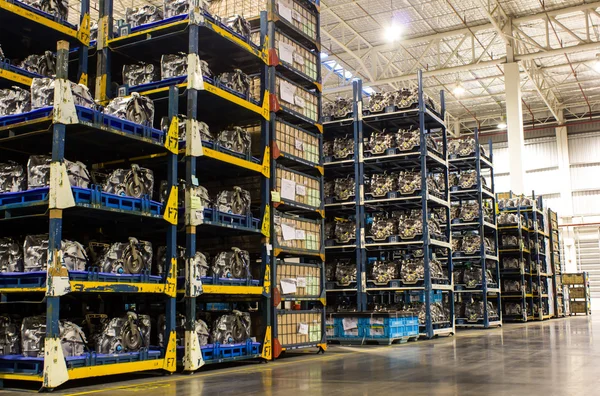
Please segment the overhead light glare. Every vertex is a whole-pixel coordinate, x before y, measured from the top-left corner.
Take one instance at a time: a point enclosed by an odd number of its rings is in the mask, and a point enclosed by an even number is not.
[[[393,42],[398,41],[401,37],[403,30],[402,26],[397,23],[393,23],[385,29],[385,37],[388,42]]]
[[[596,60],[593,65],[594,69],[595,70],[600,73],[600,54],[597,54],[596,56]]]
[[[459,96],[463,95],[466,91],[464,87],[462,86],[460,82],[457,82],[456,86],[452,89],[454,90],[452,91],[455,96]]]
[[[500,122],[497,126],[498,129],[505,129],[507,128],[507,124],[506,123],[502,121],[503,122]]]

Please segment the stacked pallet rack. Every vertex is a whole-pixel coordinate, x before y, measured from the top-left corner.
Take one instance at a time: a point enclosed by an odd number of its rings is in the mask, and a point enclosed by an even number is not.
[[[153,201],[148,194],[137,198],[102,192],[102,186],[71,187],[66,159],[83,161],[89,168],[96,168],[101,164],[132,156],[145,159],[139,163],[151,167],[157,177],[165,178],[168,191],[176,191],[177,170],[175,166],[175,156],[166,145],[161,131],[105,114],[97,109],[75,105],[68,80],[69,42],[58,41],[57,74],[54,80],[54,104],[25,113],[2,117],[0,124],[0,146],[3,158],[25,164],[28,155],[41,155],[52,152],[49,168],[48,186],[0,195],[1,228],[3,237],[49,233],[46,241],[30,249],[40,251],[41,257],[36,263],[37,270],[25,272],[7,272],[0,275],[0,293],[3,313],[7,315],[45,315],[45,323],[37,329],[23,327],[23,334],[36,334],[41,340],[41,348],[35,351],[29,338],[24,356],[15,354],[0,357],[0,383],[9,380],[41,382],[41,388],[51,390],[69,380],[123,373],[162,369],[168,372],[175,371],[174,321],[166,321],[162,336],[169,341],[162,347],[154,347],[138,340],[143,347],[134,351],[115,354],[89,350],[90,340],[83,355],[64,356],[63,321],[68,320],[81,324],[98,315],[128,312],[172,316],[175,308],[175,238],[176,208]],[[99,240],[109,242],[126,240],[133,235],[137,238],[150,240],[154,246],[166,246],[166,270],[164,276],[154,276],[146,269],[134,275],[106,272],[85,260],[85,270],[67,268],[64,262],[74,260],[65,249],[65,239],[76,238],[85,243]],[[124,264],[127,269],[141,265],[139,256]],[[25,266],[32,264],[31,252],[24,248]],[[134,253],[136,240],[129,238],[132,257],[141,252]],[[169,161],[155,162],[150,158],[160,155]],[[28,183],[38,176],[32,171]]]
[[[324,215],[321,104],[319,1],[309,0],[266,0],[266,12],[261,13],[261,35],[263,46],[268,48],[269,62],[270,121],[272,162],[271,173],[271,200],[273,208],[271,212],[273,313],[273,357],[277,359],[283,352],[312,348],[322,353],[326,350],[325,317],[325,285],[323,219]]]
[[[511,221],[499,221],[499,236],[502,286],[503,316],[505,320],[544,320],[550,318],[548,287],[551,274],[546,259],[546,248],[548,235],[545,230],[545,223],[542,197],[536,197],[533,192],[531,198],[515,195],[511,192],[498,194],[498,200],[502,199],[506,203],[501,206],[500,213],[510,217]]]
[[[552,285],[554,309],[554,316],[558,318],[566,316],[566,301],[564,295],[564,288],[562,280],[562,266],[560,250],[560,236],[558,224],[558,217],[557,213],[549,209],[547,215],[549,231],[549,245],[550,269],[552,273]]]
[[[101,25],[107,26],[98,45],[101,49],[97,75],[97,98],[104,101],[115,93],[109,89],[111,82],[120,81],[123,65],[141,61],[160,65],[162,55],[182,53],[187,54],[187,67],[183,75],[167,78],[135,86],[121,86],[118,91],[122,96],[136,93],[153,99],[157,119],[172,111],[178,116],[163,126],[171,137],[185,130],[185,139],[179,140],[178,167],[185,177],[180,186],[178,240],[185,243],[185,272],[178,277],[177,291],[183,298],[177,313],[178,317],[184,316],[184,338],[178,339],[177,362],[187,371],[194,371],[206,364],[259,358],[270,360],[272,356],[271,337],[270,242],[269,179],[271,175],[269,139],[271,117],[267,85],[268,51],[252,42],[249,34],[243,35],[223,22],[229,15],[218,17],[203,5],[193,4],[182,14],[139,26],[120,25],[119,37],[113,37],[112,1],[106,0],[100,14]],[[213,318],[235,310],[251,312],[251,338],[218,344],[211,333],[211,343],[202,346],[197,330],[198,318],[206,319],[214,334]],[[206,253],[215,260],[223,252],[231,252],[237,248],[248,251],[250,256],[249,268],[245,275],[219,274],[214,270],[204,274],[195,265],[198,252]],[[219,79],[218,74],[235,70],[256,78],[257,95],[248,87],[246,92],[239,91]],[[220,191],[233,191],[234,199],[244,199],[240,187],[251,195],[251,211],[235,209],[236,203],[217,202],[211,198],[207,201],[196,193],[205,187],[211,197],[216,197]],[[235,145],[245,140],[243,133],[229,140],[215,137],[218,131],[230,130],[239,127],[248,132],[252,142],[241,148]],[[184,93],[173,100],[167,100],[173,93],[173,86]],[[207,70],[203,62],[207,63],[214,76]],[[206,128],[210,129],[211,138],[207,137]],[[173,109],[167,107],[174,102]]]
[[[492,144],[490,140],[487,155],[480,143],[477,129],[474,134],[474,152],[452,155],[449,160],[452,172],[457,172],[456,177],[460,180],[461,173],[476,175],[476,186],[453,186],[450,193],[452,202],[456,205],[457,218],[450,220],[454,239],[462,240],[465,236],[469,238],[471,234],[478,236],[479,243],[478,250],[466,252],[462,249],[453,249],[454,282],[456,302],[459,309],[455,309],[456,327],[481,327],[500,326],[502,314],[501,309],[500,272],[498,253],[498,237],[496,205],[494,190],[494,174]],[[476,211],[463,214],[471,202],[475,202]],[[485,177],[491,181],[489,185],[485,182]]]
[[[327,267],[326,272],[329,276],[326,286],[329,312],[367,312],[367,307],[365,270],[363,268],[364,242],[363,236],[365,219],[364,212],[364,195],[362,191],[364,187],[364,163],[362,153],[363,148],[362,101],[362,81],[358,80],[353,82],[353,89],[352,112],[338,117],[329,117],[324,122],[324,139],[331,143],[337,138],[352,138],[353,149],[348,151],[346,157],[340,158],[329,155],[325,157],[325,172],[326,180],[331,183],[337,178],[348,178],[354,181],[354,191],[350,189],[347,196],[337,197],[325,197],[325,209],[328,220],[333,222],[335,218],[347,219],[354,222],[355,231],[354,235],[350,235],[348,240],[334,242],[333,240],[326,241]],[[343,279],[336,279],[336,261],[350,270],[350,275]],[[328,321],[332,322],[332,318],[328,316]]]
[[[76,26],[63,19],[17,0],[0,0],[0,47],[6,58],[0,57],[0,89],[15,85],[26,89],[31,86],[32,79],[41,76],[24,69],[18,65],[12,64],[11,59],[18,59],[23,60],[29,55],[35,54],[40,55],[47,51],[55,51],[56,43],[61,40],[68,42],[71,47],[77,50],[77,54],[70,57],[73,63],[77,64],[76,68],[71,67],[70,80],[86,85],[88,81],[88,55],[90,43],[90,6],[88,0],[81,1],[80,14],[80,25]]]
[[[356,279],[349,287],[336,280],[329,282],[328,294],[351,309],[363,312],[410,309],[420,311],[420,335],[430,338],[444,334],[454,334],[454,290],[452,280],[453,264],[450,241],[450,223],[449,166],[447,154],[447,136],[444,121],[444,96],[440,94],[441,109],[438,113],[423,93],[422,73],[419,72],[415,104],[404,108],[389,106],[381,112],[363,112],[361,83],[354,82],[353,118],[327,122],[326,137],[333,138],[345,135],[354,137],[354,157],[326,159],[326,174],[335,177],[346,167],[354,167],[354,175],[347,169],[344,174],[354,176],[356,197],[344,202],[328,201],[327,218],[339,217],[341,208],[347,207],[345,219],[356,222],[356,234],[349,243],[328,239],[326,248],[328,253],[345,254],[356,260]],[[382,195],[365,189],[366,179],[375,174],[385,175],[396,174],[400,176],[403,172],[416,173],[419,187],[413,191],[401,192],[398,187]],[[395,147],[379,152],[369,151],[363,144],[374,134],[387,131],[412,133],[413,128],[419,131],[418,142],[412,147],[400,149]],[[372,224],[377,215],[394,221],[393,212],[416,216],[418,227],[414,235],[402,236],[398,231],[384,238],[374,237]],[[402,267],[419,266],[422,259],[422,276],[402,278]],[[393,279],[378,279],[374,266],[383,264],[389,269],[395,267],[387,274],[393,274]],[[429,229],[430,218],[435,211],[440,222],[441,234]],[[441,274],[434,279],[431,269],[435,261],[440,261]],[[431,184],[434,173],[442,184],[437,192],[432,190]],[[406,220],[399,219],[399,226]]]
[[[587,315],[591,315],[591,305],[589,283],[589,276],[587,272],[581,272],[579,273],[566,273],[562,274],[562,283],[568,287],[569,299],[568,301],[569,307],[568,311],[570,316],[580,314]]]

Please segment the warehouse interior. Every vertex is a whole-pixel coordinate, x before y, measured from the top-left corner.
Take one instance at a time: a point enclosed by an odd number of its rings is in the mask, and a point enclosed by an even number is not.
[[[600,309],[600,118],[600,1],[571,0],[0,0],[0,395],[46,392],[68,395],[111,395],[142,391],[152,395],[285,395],[294,394],[362,395],[407,392],[414,395],[595,394],[598,386],[591,373],[598,364],[596,309]]]

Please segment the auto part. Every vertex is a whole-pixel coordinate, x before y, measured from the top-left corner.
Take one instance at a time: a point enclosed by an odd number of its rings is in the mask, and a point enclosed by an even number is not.
[[[420,146],[420,130],[409,130],[399,129],[395,135],[396,147],[401,151],[411,151],[415,148]]]
[[[385,260],[375,260],[372,264],[371,270],[370,279],[379,284],[386,284],[393,279],[397,279],[398,273],[397,263],[393,261]]]
[[[205,142],[209,142],[214,143],[216,139],[210,130],[209,126],[205,123],[200,121],[198,125],[201,140]],[[186,141],[187,116],[180,114],[178,116],[178,133],[179,141]],[[161,129],[166,137],[168,133],[171,122],[170,117],[161,117]]]
[[[52,161],[50,156],[42,155],[33,155],[29,157],[27,168],[28,175],[27,179],[28,189],[40,188],[49,186],[50,178],[50,165]],[[80,162],[72,162],[65,159],[64,162],[66,166],[69,179],[71,185],[77,187],[88,188],[90,181],[90,175],[85,165]]]
[[[522,316],[523,312],[521,304],[516,302],[514,303],[506,303],[505,306],[505,315],[510,316]]]
[[[88,258],[85,249],[79,242],[66,240],[61,240],[61,249],[63,253],[63,263],[66,268],[70,271],[83,271],[87,268]]]
[[[244,73],[239,69],[234,69],[234,72],[226,72],[222,73],[217,77],[217,81],[220,85],[225,87],[231,90],[241,93],[245,96],[248,96],[250,91],[250,80],[249,76]]]
[[[26,90],[16,86],[14,86],[8,89],[0,89],[0,116],[19,114],[31,111],[31,94],[29,90]]]
[[[478,267],[468,267],[464,269],[463,276],[463,282],[467,287],[472,288],[483,284],[483,278],[482,269]],[[491,271],[486,269],[486,280],[488,284],[496,282],[495,281],[491,272]]]
[[[30,6],[52,15],[64,21],[68,20],[68,0],[21,0],[26,4]]]
[[[341,119],[345,118],[353,112],[353,104],[351,100],[347,98],[338,97],[332,102],[328,102],[323,105],[323,117],[331,117]]]
[[[8,237],[4,238],[0,238],[0,273],[13,272],[24,272],[24,266],[23,251],[21,246],[15,239]]]
[[[345,136],[344,138],[335,138],[333,144],[333,157],[337,159],[345,159],[350,155],[354,155],[354,140]]]
[[[407,284],[411,284],[415,283],[420,280],[424,279],[424,260],[421,258],[407,258],[401,261],[400,276],[403,282]]]
[[[376,155],[385,153],[389,149],[395,147],[394,135],[388,132],[384,129],[382,132],[376,131],[371,134],[368,140],[365,145],[365,151],[370,152]]]
[[[460,208],[460,215],[457,217],[464,222],[472,222],[479,217],[479,206],[477,202],[467,202],[462,204]]]
[[[158,71],[152,63],[140,62],[133,64],[128,64],[124,65],[122,70],[123,84],[131,87],[134,86],[145,84],[158,80]]]
[[[502,265],[503,269],[515,269],[519,270],[524,268],[524,262],[521,262],[518,258],[514,257],[504,257],[502,260]]]
[[[466,255],[473,255],[480,252],[481,244],[481,237],[478,235],[469,233],[462,236],[462,240],[460,246],[460,250]]]
[[[31,85],[31,108],[32,110],[54,105],[54,96],[55,80],[52,78],[33,78]],[[94,110],[98,107],[93,98],[87,86],[80,84],[69,82],[72,94],[74,104],[77,106],[83,106]]]
[[[399,234],[402,239],[413,239],[418,236],[423,234],[423,219],[422,212],[418,210],[413,210],[405,212],[400,212],[398,217],[399,221]]]
[[[130,169],[117,169],[112,172],[104,184],[103,191],[112,194],[137,198],[141,198],[144,196],[153,197],[154,177],[152,170],[145,168],[143,168],[136,164],[132,164]]]
[[[162,20],[163,16],[160,8],[152,5],[147,5],[140,7],[126,8],[125,19],[126,23],[130,24],[130,27],[136,27],[145,24]]]
[[[177,313],[175,322],[176,328],[176,342],[177,346],[185,346],[186,317],[179,313]],[[196,319],[194,325],[194,329],[198,337],[200,346],[204,346],[208,344],[209,330],[207,325],[202,319]],[[158,317],[157,324],[158,331],[157,338],[159,347],[163,348],[165,347],[166,319],[164,314],[162,314]]]
[[[231,29],[236,33],[245,38],[250,38],[251,34],[251,26],[249,22],[240,15],[234,15],[227,18],[222,23],[227,26]]]
[[[27,357],[44,357],[44,346],[46,331],[46,315],[26,317],[22,320],[21,330],[21,346],[22,354]],[[87,341],[84,332],[80,327],[69,321],[65,320],[59,320],[59,335],[63,352],[64,358],[83,355],[85,351],[85,345]]]
[[[207,276],[208,268],[209,268],[206,256],[200,252],[196,252],[193,258],[191,258],[194,267],[196,267],[195,273],[202,277]],[[156,274],[160,276],[165,276],[166,262],[166,246],[159,246],[156,252]],[[177,274],[174,276],[185,276],[186,251],[185,247],[178,246],[176,255],[177,263]]]
[[[519,242],[519,238],[515,235],[508,235],[504,234],[501,238],[502,244],[504,247],[509,246],[513,247],[514,246],[520,246]]]
[[[390,192],[395,191],[395,181],[397,177],[391,174],[384,173],[382,174],[374,174],[369,177],[367,177],[365,183],[367,192],[371,194],[374,197],[384,197]],[[354,182],[354,179],[351,180]]]
[[[356,281],[357,272],[357,268],[355,263],[348,259],[337,259],[335,267],[335,279],[339,285],[343,286],[347,286],[351,283]]]
[[[151,242],[139,240],[130,236],[127,243],[118,242],[111,244],[109,249],[99,261],[100,272],[122,274],[140,274],[145,271],[150,271],[152,264],[153,251]]]
[[[125,315],[109,319],[103,317],[102,322],[101,331],[93,335],[93,339],[96,352],[102,354],[110,354],[139,351],[143,348],[148,348],[150,345],[151,323],[151,319],[149,315],[138,314],[133,312],[127,312]]]
[[[503,281],[503,292],[522,292],[523,290],[521,282],[517,280],[509,280],[507,279]]]
[[[402,171],[397,174],[398,185],[398,189],[401,194],[408,195],[413,194],[417,191],[421,189],[421,172]]]
[[[468,189],[475,188],[477,185],[477,172],[475,171],[462,171],[459,175],[458,186],[463,189]]]
[[[211,338],[213,343],[230,344],[242,343],[250,338],[251,320],[250,314],[246,312],[242,312],[235,310],[230,314],[222,315],[215,322],[212,330],[212,334]]]
[[[238,126],[234,126],[218,133],[216,141],[221,147],[228,149],[241,154],[247,154],[251,152],[251,137],[249,133],[244,129]]]
[[[17,355],[21,353],[21,345],[20,336],[21,322],[18,317],[6,314],[2,314],[0,317],[0,355]]]
[[[505,225],[520,224],[524,223],[524,219],[523,216],[519,217],[519,215],[515,213],[501,212],[498,217],[497,220],[499,225]]]
[[[217,254],[214,259],[212,268],[212,272],[217,278],[251,279],[250,268],[250,256],[248,251],[240,249],[236,247],[232,247],[230,251],[224,251]]]
[[[352,240],[356,238],[356,222],[345,219],[340,219],[336,217],[335,224],[334,234],[336,242],[341,243],[347,243]]]
[[[47,266],[48,242],[49,244],[48,234],[43,234],[39,235],[30,235],[26,236],[23,246],[24,257],[23,272],[34,272],[46,270]]]
[[[164,0],[163,8],[164,12],[164,17],[165,19],[173,17],[178,15],[187,14],[189,11],[189,0]]]
[[[384,93],[376,92],[371,95],[369,99],[368,108],[370,112],[376,113],[384,111],[389,104],[389,97]]]
[[[216,209],[221,212],[239,215],[247,215],[250,213],[251,199],[250,192],[234,185],[233,190],[225,190],[218,193],[216,201]]]
[[[372,237],[376,240],[384,240],[390,236],[395,235],[398,233],[397,223],[394,218],[391,218],[384,214],[375,214],[372,218],[370,227],[369,232]]]
[[[345,177],[347,178],[335,178],[333,185],[333,194],[337,200],[342,201],[346,201],[355,195],[355,178]]]
[[[324,141],[323,144],[323,156],[326,157],[330,157],[334,155],[334,141]],[[1,89],[0,91],[1,93]]]
[[[50,51],[45,51],[43,55],[37,55],[33,54],[26,57],[21,63],[19,67],[33,73],[46,77],[54,77],[56,73],[56,56]]]
[[[332,262],[334,263],[326,263],[325,269],[325,273],[326,281],[330,282],[335,280],[336,262]]]
[[[126,97],[117,97],[111,100],[108,105],[104,109],[104,114],[113,116],[139,124],[144,126],[153,127],[154,117],[154,104],[152,100],[146,96],[142,96],[136,92],[132,92],[130,96]]]
[[[0,163],[0,193],[20,192],[26,190],[26,181],[24,169],[22,165],[12,161],[9,161],[5,163]]]

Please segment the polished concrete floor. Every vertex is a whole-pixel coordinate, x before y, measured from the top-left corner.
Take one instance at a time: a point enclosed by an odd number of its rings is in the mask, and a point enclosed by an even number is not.
[[[461,331],[454,337],[423,341],[388,347],[351,347],[331,346],[325,355],[310,354],[282,359],[268,364],[245,363],[223,368],[209,368],[192,375],[154,376],[131,375],[67,384],[53,393],[64,395],[133,395],[156,396],[244,395],[289,396],[412,395],[466,396],[497,395],[555,396],[583,395],[587,396],[600,395],[600,315],[589,317],[579,317],[524,324],[505,325],[501,329]],[[23,393],[7,390],[0,392],[0,396]]]

